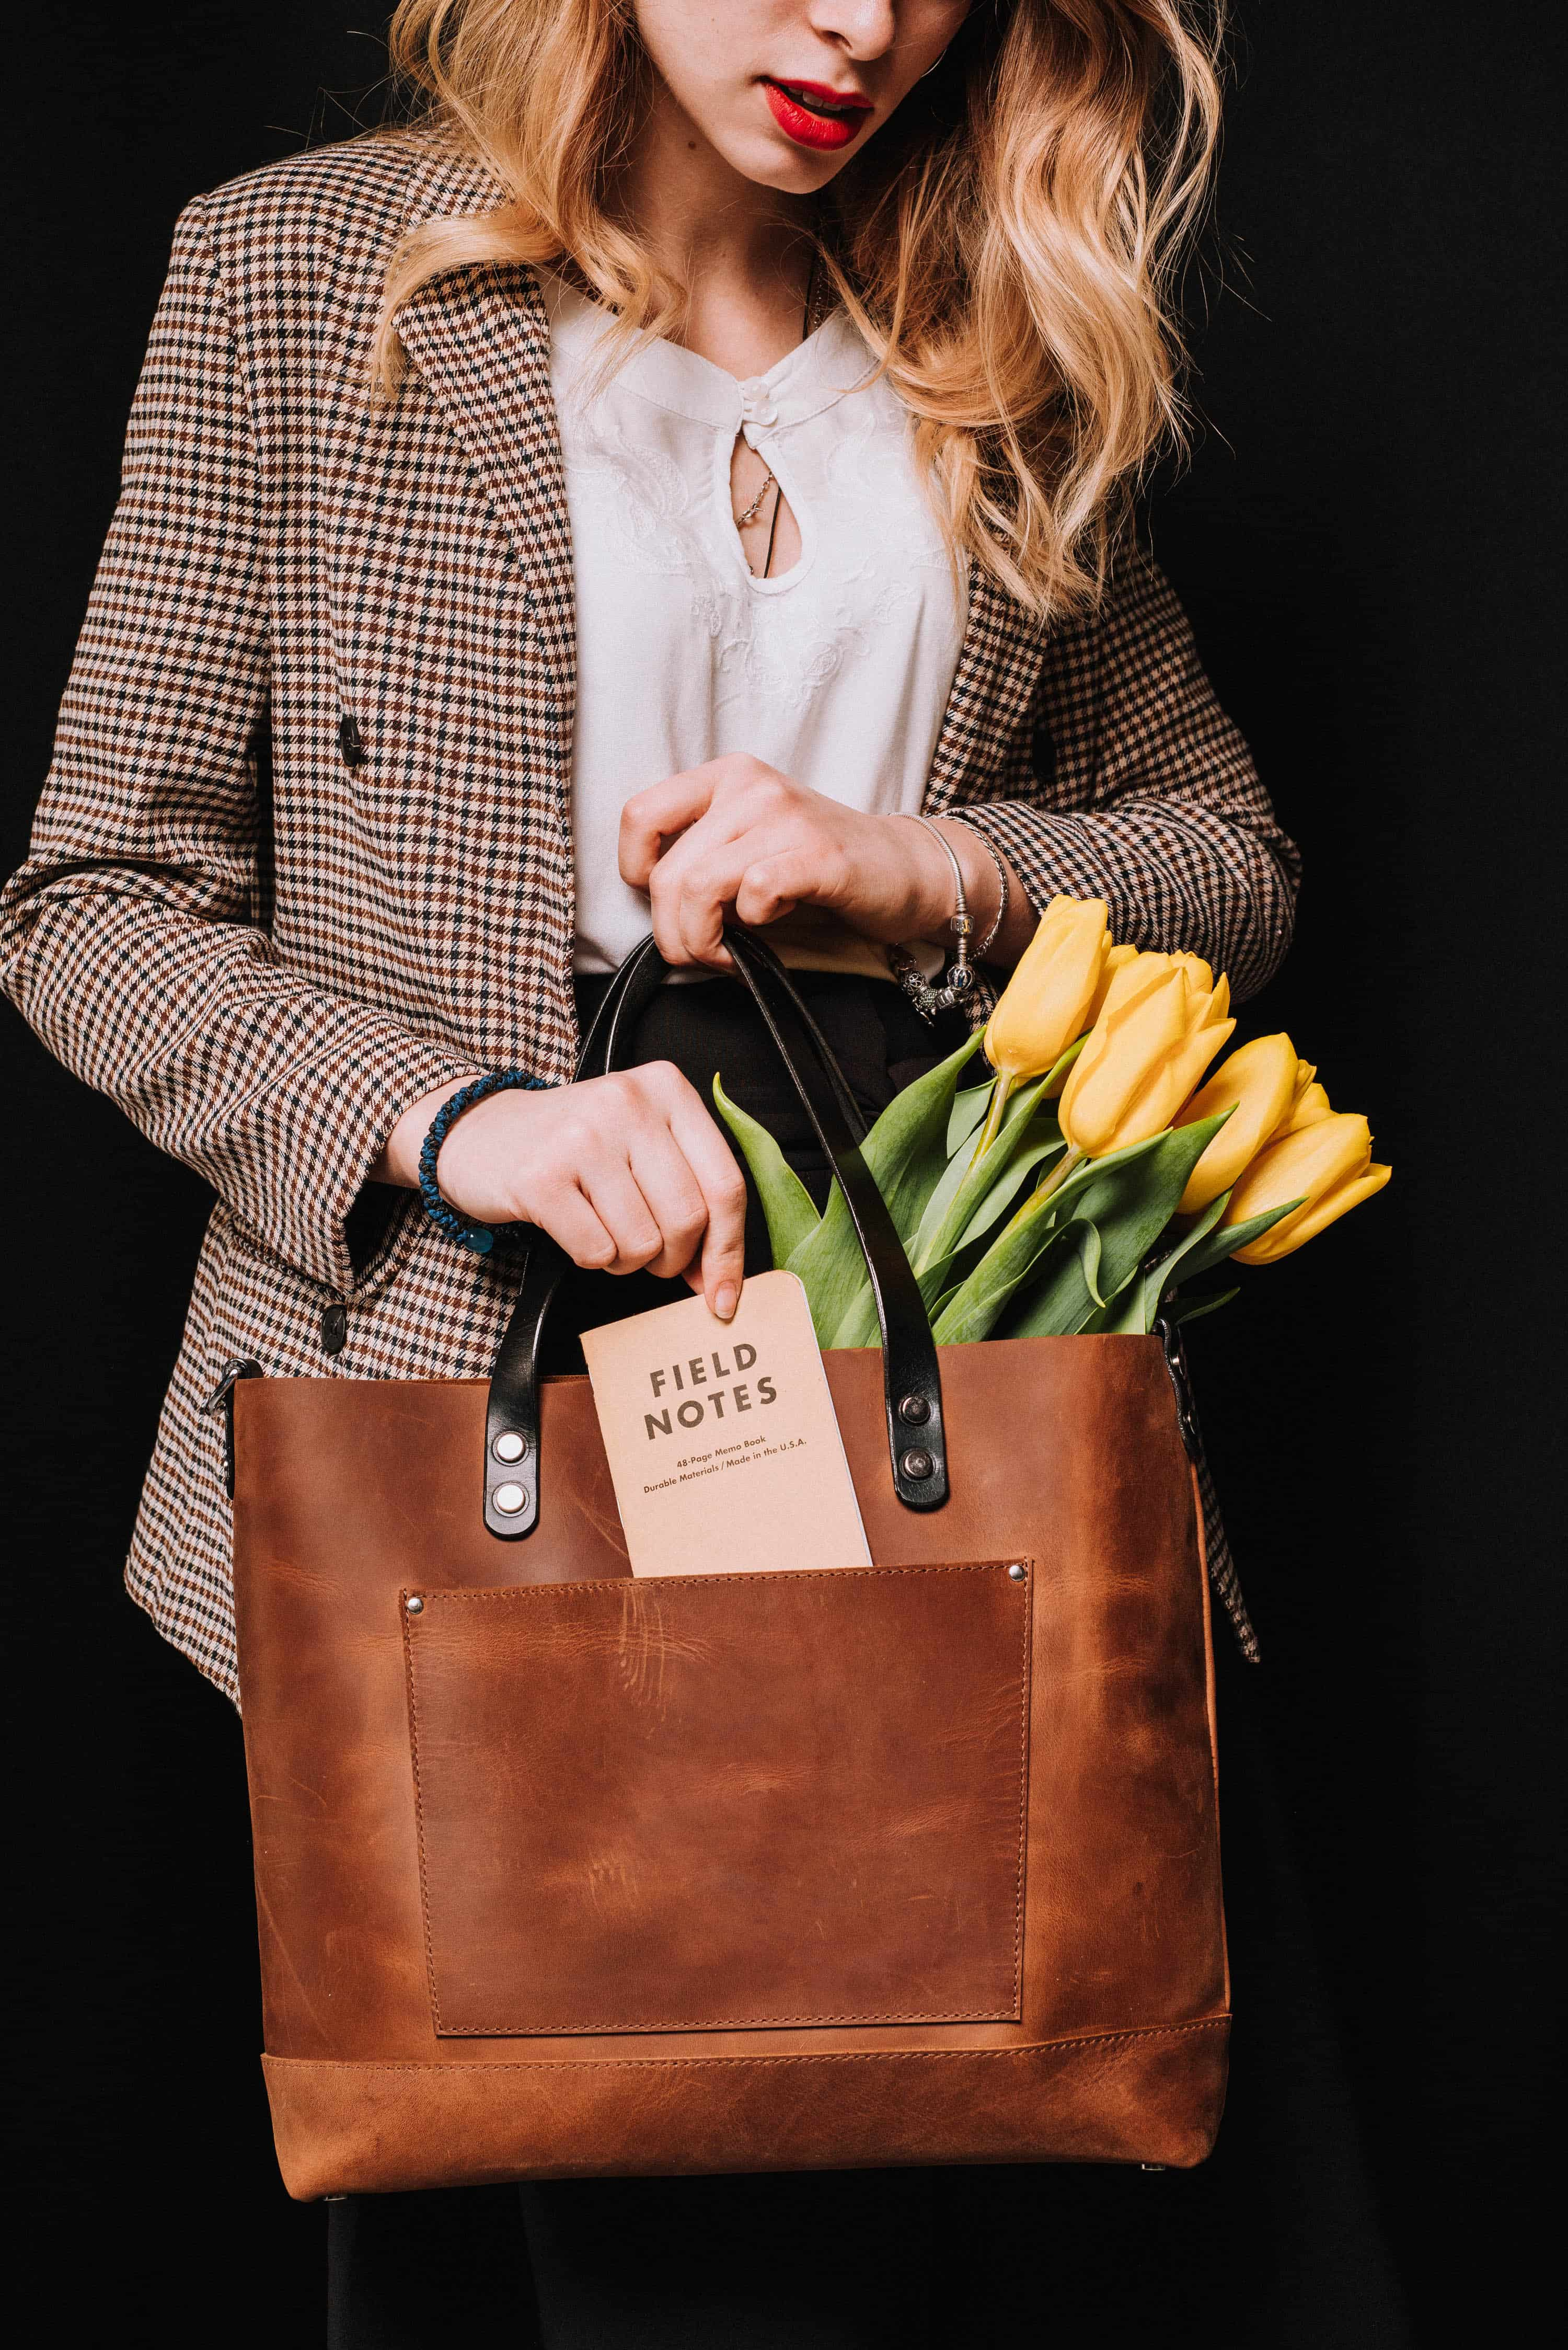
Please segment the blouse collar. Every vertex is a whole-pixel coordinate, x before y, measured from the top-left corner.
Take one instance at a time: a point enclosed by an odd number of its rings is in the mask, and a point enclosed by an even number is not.
[[[616,367],[609,380],[652,403],[732,437],[748,427],[750,436],[790,429],[829,409],[848,393],[861,387],[874,371],[873,356],[842,309],[836,309],[804,341],[763,374],[740,381],[705,357],[662,338],[636,343]],[[612,325],[606,312],[553,274],[541,271],[540,281],[555,341],[577,371],[592,369]]]

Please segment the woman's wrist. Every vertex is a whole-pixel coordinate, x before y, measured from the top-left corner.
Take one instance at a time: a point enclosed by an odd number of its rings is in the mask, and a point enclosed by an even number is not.
[[[420,1188],[419,1158],[431,1128],[441,1108],[481,1073],[472,1072],[420,1097],[401,1114],[369,1172],[368,1180],[411,1190]]]
[[[898,818],[900,831],[909,835],[915,848],[918,882],[914,920],[908,934],[947,949],[951,943],[950,921],[956,907],[953,874],[941,843],[950,847],[962,876],[966,906],[974,926],[971,935],[971,953],[978,955],[978,941],[986,941],[983,960],[1009,968],[1017,961],[1035,927],[1035,918],[1018,876],[1004,857],[963,819],[937,817],[929,820],[942,835],[939,843],[925,827]],[[1001,913],[1001,923],[988,939]]]

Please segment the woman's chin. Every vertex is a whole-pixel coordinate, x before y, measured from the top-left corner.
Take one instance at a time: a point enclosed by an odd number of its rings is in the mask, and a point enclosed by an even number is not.
[[[804,196],[815,193],[838,174],[852,149],[815,152],[794,143],[771,126],[765,130],[748,133],[722,143],[721,151],[731,166],[751,182],[785,193]]]

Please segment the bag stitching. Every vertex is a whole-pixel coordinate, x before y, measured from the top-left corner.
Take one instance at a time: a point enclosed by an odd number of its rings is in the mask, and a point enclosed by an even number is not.
[[[1026,1884],[1029,1775],[1029,1731],[1032,1689],[1033,1641],[1033,1588],[1032,1562],[1023,1562],[1023,1653],[1020,1670],[1019,1847],[1015,1880],[1015,1930],[1012,2014],[1022,2020],[1022,1980],[1023,1959]]]
[[[421,1905],[421,1921],[427,1964],[427,1979],[434,2029],[440,2036],[441,2027],[431,1921],[421,1781],[419,1764],[418,1708],[411,1641],[412,1619],[407,1604],[410,1594],[405,1590],[400,1594],[410,1721],[410,1762],[413,1780]]]
[[[284,2057],[264,2053],[264,2063],[362,2074],[367,2071],[423,2074],[474,2071],[486,2074],[526,2070],[561,2074],[576,2069],[701,2069],[722,2066],[747,2066],[1016,2060],[1044,2054],[1102,2051],[1142,2042],[1229,2031],[1229,2014],[1179,2025],[1131,2029],[1107,2035],[1079,2035],[1003,2049],[811,2052],[749,2056],[703,2056],[643,2059],[581,2057],[548,2062],[542,2060],[375,2060]]]
[[[612,2019],[580,2022],[530,2022],[526,2025],[496,2025],[436,2026],[439,2037],[506,2038],[627,2033],[825,2028],[842,2026],[970,2022],[1006,2022],[1017,2019],[1016,1992],[1012,2005],[992,2010],[967,2007],[955,2011],[890,2012],[793,2014],[756,2017],[749,2014],[693,2019]]]
[[[434,1599],[456,1602],[520,1599],[587,1589],[626,1589],[628,1585],[644,1588],[688,1585],[742,1584],[750,1586],[774,1581],[794,1584],[817,1578],[841,1582],[847,1578],[939,1574],[994,1573],[1014,1565],[1031,1565],[1032,1561],[1005,1558],[973,1562],[943,1562],[878,1568],[873,1566],[830,1570],[786,1569],[732,1574],[644,1576],[626,1575],[480,1588],[422,1589],[421,1595],[427,1606]]]

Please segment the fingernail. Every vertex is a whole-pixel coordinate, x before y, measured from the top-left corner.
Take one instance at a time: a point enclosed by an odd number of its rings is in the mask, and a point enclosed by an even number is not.
[[[726,1322],[733,1317],[737,1305],[737,1293],[732,1285],[727,1284],[722,1285],[713,1294],[713,1310],[718,1317]]]

